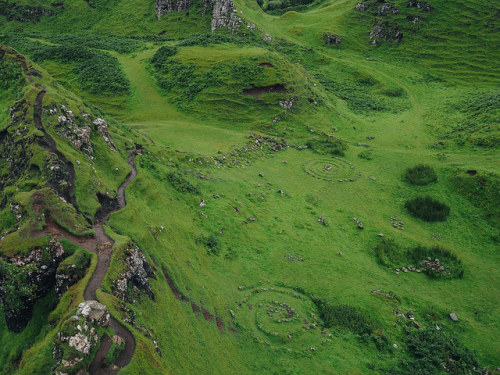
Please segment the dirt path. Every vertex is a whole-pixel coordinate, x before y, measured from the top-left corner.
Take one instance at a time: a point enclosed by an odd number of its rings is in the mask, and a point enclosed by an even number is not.
[[[96,292],[100,287],[110,264],[114,241],[105,233],[103,225],[108,219],[110,214],[126,206],[125,189],[136,176],[137,172],[134,162],[137,152],[129,156],[128,161],[131,171],[118,189],[117,198],[118,205],[105,208],[101,207],[101,220],[93,226],[95,234],[94,238],[87,237],[79,238],[60,227],[51,218],[47,218],[46,225],[43,230],[32,234],[41,235],[49,233],[61,236],[96,254],[98,259],[96,269],[90,279],[84,293],[85,300],[96,300]],[[136,344],[132,333],[115,318],[111,317],[109,325],[118,336],[125,340],[125,346],[112,366],[105,367],[105,361],[106,355],[112,343],[108,336],[103,337],[99,348],[89,369],[90,375],[104,375],[115,374],[123,367],[129,363],[135,351]],[[75,180],[75,172],[73,166],[57,148],[55,140],[45,131],[42,123],[43,101],[46,91],[42,89],[36,97],[34,108],[34,123],[36,128],[44,133],[44,139],[46,144],[42,146],[49,152],[55,153],[68,167],[69,179],[68,183],[70,187],[66,193],[68,201],[76,207],[76,201],[73,195],[73,191]]]
[[[112,374],[116,374],[120,369],[129,363],[135,351],[135,339],[129,330],[111,316],[109,327],[119,336],[125,340],[125,346],[113,365],[109,367],[104,367],[106,355],[111,345],[111,339],[107,336],[103,337],[99,348],[89,369],[90,375]],[[112,249],[114,242],[105,232],[102,224],[95,224],[93,227],[97,244],[95,251],[98,257],[98,261],[96,269],[91,278],[85,290],[84,295],[85,300],[96,300],[96,290],[99,289],[109,267],[112,253]],[[125,189],[136,176],[137,172],[134,163],[137,153],[135,153],[129,156],[128,161],[131,171],[123,183],[119,186],[117,194],[118,208],[106,212],[104,216],[104,221],[107,221],[111,213],[126,207],[125,193]]]

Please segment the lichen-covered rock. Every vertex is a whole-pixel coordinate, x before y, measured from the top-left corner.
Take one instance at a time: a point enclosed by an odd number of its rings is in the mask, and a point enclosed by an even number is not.
[[[73,112],[63,105],[61,107],[61,114],[57,118],[57,124],[58,122],[57,131],[58,135],[67,139],[68,139],[75,148],[84,152],[89,155],[93,154],[93,150],[90,138],[91,134],[91,128],[87,122],[79,121],[76,120]]]
[[[75,374],[79,371],[85,372],[95,353],[98,349],[100,338],[103,332],[103,327],[107,326],[109,322],[110,316],[105,306],[96,301],[86,301],[80,304],[76,314],[67,319],[62,325],[54,341],[54,347],[53,356],[57,362],[53,369],[53,373],[57,375],[71,374]]]
[[[11,280],[5,275],[0,275],[0,303],[4,309],[6,323],[9,330],[15,332],[19,332],[23,330],[31,318],[33,307],[37,300],[45,295],[54,287],[56,274],[58,266],[67,255],[62,244],[54,239],[45,247],[37,247],[33,249],[26,255],[18,255],[2,260],[7,262],[20,268],[28,267],[29,271],[26,282],[26,284],[33,287],[34,293],[20,296],[20,302],[13,305],[12,296],[8,293]]]
[[[95,118],[92,122],[97,128],[98,132],[100,133],[104,140],[107,144],[111,151],[116,151],[116,147],[114,143],[111,139],[111,137],[108,129],[108,125],[104,119],[100,118]]]
[[[191,6],[191,2],[188,0],[156,0],[155,7],[155,12],[159,20],[164,13],[169,13],[175,11],[179,12],[181,11],[188,10]]]
[[[392,26],[389,22],[382,22],[376,21],[374,26],[369,35],[369,40],[372,45],[377,45],[381,40],[388,41],[395,41],[399,42],[403,39],[403,34],[400,29],[396,26]]]
[[[107,326],[109,322],[110,316],[107,310],[106,306],[94,300],[91,300],[80,303],[77,312],[77,316],[81,316],[87,319],[88,321],[95,322],[102,326]]]
[[[214,32],[219,28],[226,28],[234,32],[241,27],[243,21],[238,15],[237,9],[235,8],[232,0],[216,0],[213,4],[213,8],[211,24],[211,31]]]
[[[154,300],[155,296],[149,281],[149,278],[157,279],[152,268],[141,250],[135,244],[124,251],[126,257],[124,261],[125,266],[125,270],[120,273],[120,278],[114,281],[114,289],[113,294],[124,301],[133,302],[133,298],[140,298],[142,293],[146,293],[150,298]]]

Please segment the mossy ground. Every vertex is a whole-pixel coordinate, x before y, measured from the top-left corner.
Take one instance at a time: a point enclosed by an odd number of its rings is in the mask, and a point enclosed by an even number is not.
[[[75,32],[152,35],[165,30],[169,41],[146,40],[138,47],[127,51],[101,46],[116,58],[130,86],[129,94],[106,97],[92,94],[65,79],[69,67],[48,61],[40,64],[65,87],[83,97],[83,102],[56,85],[50,86],[47,101],[71,97],[75,108],[100,108],[105,116],[117,118],[110,131],[121,152],[111,154],[104,143],[96,139],[99,157],[92,163],[97,172],[85,164],[77,171],[76,196],[81,209],[92,216],[99,205],[94,192],[115,191],[127,173],[125,150],[138,142],[145,150],[136,160],[138,176],[127,188],[127,207],[111,216],[108,229],[118,248],[131,239],[158,262],[157,281],[151,281],[157,300],[139,302],[130,308],[136,312],[138,325],[147,327],[157,341],[163,356],[156,355],[152,340],[131,327],[137,339],[137,352],[123,374],[157,374],[159,370],[174,374],[219,373],[269,373],[284,374],[329,373],[379,373],[409,357],[404,331],[396,324],[395,307],[370,290],[391,291],[399,296],[398,310],[412,310],[417,321],[431,328],[436,322],[446,334],[456,335],[462,345],[474,351],[481,366],[497,366],[500,359],[496,333],[500,323],[498,288],[498,213],[490,207],[498,204],[498,148],[494,114],[488,106],[496,96],[488,94],[484,107],[471,100],[470,112],[449,112],[472,92],[478,101],[494,89],[500,75],[490,47],[479,47],[492,38],[483,23],[463,29],[457,11],[476,21],[480,9],[496,5],[471,2],[454,5],[448,1],[432,1],[435,11],[419,32],[398,44],[385,44],[375,48],[367,46],[370,23],[353,10],[356,1],[327,1],[301,13],[289,12],[277,17],[263,12],[256,2],[234,2],[245,17],[277,40],[269,44],[254,36],[243,46],[239,37],[207,45],[179,46],[174,60],[201,76],[218,65],[253,67],[263,62],[272,63],[276,71],[248,84],[268,86],[282,82],[298,100],[295,108],[286,112],[277,102],[283,94],[265,94],[261,99],[243,95],[243,79],[221,68],[218,84],[205,88],[192,97],[175,87],[167,93],[160,87],[149,62],[160,46],[177,44],[177,38],[209,31],[208,18],[200,16],[195,22],[175,12],[156,22],[151,3],[123,0],[117,5],[104,2],[92,10],[85,2],[69,1],[63,17],[44,18],[39,25],[24,25],[25,31],[66,32],[71,21]],[[362,342],[356,333],[334,328],[332,341],[306,356],[288,353],[254,342],[252,335],[257,325],[251,318],[234,321],[230,313],[246,295],[237,287],[258,285],[259,281],[268,286],[288,284],[334,304],[358,307],[396,349],[382,352],[373,341]],[[464,270],[463,278],[435,280],[416,273],[399,274],[378,263],[374,252],[380,233],[407,248],[443,246],[459,258]],[[308,141],[329,139],[328,134],[346,142],[342,158],[351,163],[359,178],[352,182],[325,170],[332,165],[312,150],[291,147],[283,151],[236,157],[233,146],[246,144],[249,134],[261,132],[285,138],[289,145],[305,145]],[[447,221],[428,223],[410,216],[404,208],[405,200],[428,194],[451,207]],[[190,304],[175,298],[160,270],[165,266],[180,291],[223,321],[224,329],[194,313]],[[437,171],[437,183],[413,187],[404,180],[405,169],[423,163]],[[51,356],[49,335],[27,340],[36,344],[22,356],[20,373],[26,373],[34,356],[46,359]],[[175,171],[200,190],[200,194],[178,191],[166,176]],[[238,161],[231,168],[202,164],[200,156],[231,156]],[[327,31],[345,36],[339,47],[322,45],[321,35]],[[310,161],[320,172],[333,174],[332,182],[306,174],[303,165]],[[119,300],[102,291],[98,297],[120,318]],[[490,124],[471,136],[463,123],[477,124],[477,113]],[[195,238],[217,237],[217,256]],[[81,156],[59,138],[61,149],[72,162]],[[108,276],[116,275],[122,265],[115,258]],[[390,218],[405,221],[404,230],[394,229]],[[76,14],[84,19],[95,15],[89,27],[78,21]],[[455,128],[462,134],[458,140],[446,131]],[[448,319],[451,311],[459,317],[458,323]],[[12,339],[3,327],[1,340]],[[358,229],[353,217],[362,221],[364,230]],[[195,76],[188,76],[186,84],[196,84]],[[222,103],[218,111],[212,103],[216,98]],[[6,23],[6,31],[13,30],[16,24]],[[40,41],[59,43],[39,35]],[[432,309],[433,322],[425,321]],[[468,170],[479,171],[474,177],[467,174]],[[463,45],[464,35],[474,36]],[[329,226],[317,221],[321,215]],[[109,291],[109,278],[102,289]],[[370,158],[357,157],[369,151]],[[289,255],[305,259],[296,262]],[[70,304],[66,295],[61,303]],[[25,345],[24,335],[17,339]]]

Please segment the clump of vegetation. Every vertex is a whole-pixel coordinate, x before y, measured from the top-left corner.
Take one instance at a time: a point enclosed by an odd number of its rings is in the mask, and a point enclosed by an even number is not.
[[[313,139],[309,140],[306,144],[308,148],[320,154],[329,154],[341,156],[344,156],[347,149],[347,146],[343,140],[336,138],[333,139],[330,138],[326,139]]]
[[[120,345],[117,344],[113,341],[106,355],[105,362],[105,363],[107,367],[112,365],[116,360],[125,347],[125,341],[121,341]]]
[[[169,62],[169,58],[170,58],[176,54],[178,50],[176,46],[161,46],[156,52],[153,56],[151,60],[152,65],[157,69],[162,70],[166,68],[166,64],[170,63]]]
[[[405,92],[403,88],[399,87],[397,88],[388,88],[384,89],[381,91],[382,93],[383,94],[390,97],[400,97],[404,96]]]
[[[114,36],[91,34],[66,34],[53,33],[44,35],[43,37],[53,43],[60,44],[69,44],[91,48],[115,51],[121,53],[130,53],[139,50],[144,45],[142,41],[124,36],[112,35]]]
[[[257,2],[262,9],[267,12],[273,15],[280,15],[290,11],[303,11],[309,8],[313,4],[318,4],[322,2],[318,0],[257,0]]]
[[[34,264],[30,264],[23,266],[7,262],[0,258],[0,289],[2,305],[2,310],[22,310],[26,308],[26,301],[32,300],[36,297],[37,285],[32,283],[30,277],[31,273],[37,268]]]
[[[439,373],[444,369],[446,372],[454,374],[481,374],[483,373],[474,352],[462,345],[457,338],[449,336],[441,330],[436,330],[433,326],[416,330],[407,330],[406,344],[408,353],[411,357],[385,373],[392,375],[401,375],[410,373],[414,374],[429,375]]]
[[[359,335],[371,334],[374,330],[372,321],[360,310],[357,307],[348,305],[333,305],[324,300],[318,303],[320,310],[320,316],[326,328],[330,328],[335,327],[347,329]]]
[[[210,255],[218,255],[220,249],[220,245],[218,240],[216,236],[212,234],[213,235],[207,236],[201,236],[195,239],[196,243],[200,244],[206,247],[207,249],[207,254]]]
[[[437,174],[431,166],[423,164],[419,164],[415,166],[407,168],[405,173],[405,177],[406,181],[410,183],[410,184],[423,186],[437,181]]]
[[[20,65],[11,58],[8,61],[4,54],[2,57],[3,51],[0,51],[0,77],[3,77],[0,81],[0,90],[4,90],[8,91],[13,89],[18,88],[22,81],[22,76],[21,69]]]
[[[182,193],[187,192],[194,194],[201,194],[201,193],[200,189],[184,178],[182,174],[178,172],[171,172],[173,173],[168,173],[166,177],[167,179],[176,190]]]
[[[358,155],[359,158],[366,160],[373,160],[373,152],[370,150],[367,150],[360,152]]]
[[[327,91],[331,92],[341,99],[346,101],[347,106],[354,111],[364,113],[374,111],[386,111],[388,108],[382,99],[377,97],[373,91],[373,85],[370,84],[370,79],[365,77],[358,80],[351,75],[343,78],[334,80],[326,76],[320,76],[318,78]]]
[[[253,34],[250,35],[226,34],[204,33],[202,34],[194,34],[187,37],[181,40],[176,44],[179,46],[192,46],[197,45],[206,46],[210,44],[215,44],[230,43],[234,44],[247,46],[250,44],[256,44],[260,41],[254,37]]]
[[[406,201],[405,207],[412,216],[416,217],[428,222],[445,221],[449,215],[451,209],[447,205],[429,196],[425,196],[421,197],[417,197]]]
[[[379,263],[387,267],[395,268],[412,267],[421,271],[431,278],[462,278],[464,274],[464,270],[461,260],[454,254],[450,251],[439,246],[434,246],[429,248],[421,245],[415,247],[411,247],[406,249],[398,245],[391,239],[384,239],[375,247],[375,255]]]
[[[36,62],[55,61],[59,63],[70,64],[72,65],[71,75],[75,76],[82,89],[97,94],[104,94],[121,95],[126,94],[129,90],[129,82],[122,71],[117,58],[106,52],[96,49],[86,47],[74,41],[57,45],[50,45],[38,42],[21,35],[18,36],[12,35],[0,37],[1,42],[7,43],[27,55]]]
[[[60,292],[64,292],[72,285],[78,280],[82,279],[85,275],[87,269],[90,264],[91,257],[89,253],[81,249],[77,249],[73,254],[64,260],[60,263],[57,269],[57,274],[62,282],[57,286],[60,288]],[[66,245],[66,249],[70,248],[70,244]]]

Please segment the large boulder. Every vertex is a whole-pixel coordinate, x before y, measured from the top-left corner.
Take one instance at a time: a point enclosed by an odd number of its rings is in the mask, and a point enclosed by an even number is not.
[[[91,300],[80,303],[77,312],[77,316],[81,316],[92,322],[95,322],[102,326],[106,326],[109,322],[110,316],[106,306],[94,300]]]

